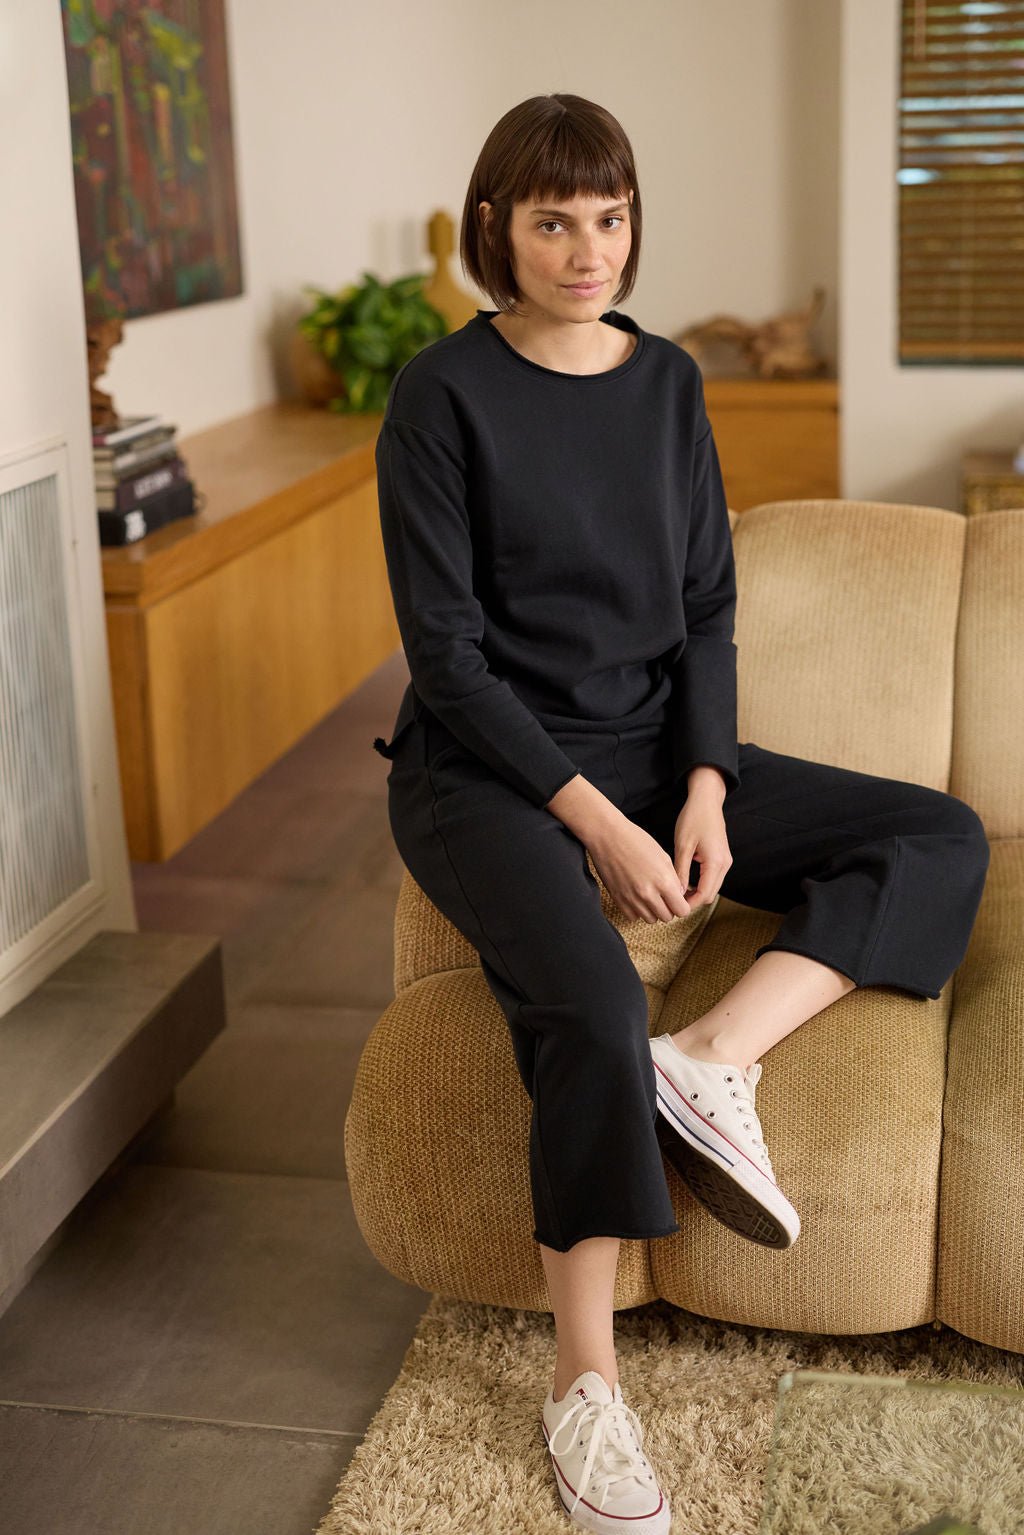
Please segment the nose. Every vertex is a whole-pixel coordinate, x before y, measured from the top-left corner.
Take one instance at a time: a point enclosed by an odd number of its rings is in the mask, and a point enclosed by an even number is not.
[[[595,234],[579,233],[574,245],[572,267],[579,280],[596,279],[601,269],[601,257],[598,236]]]

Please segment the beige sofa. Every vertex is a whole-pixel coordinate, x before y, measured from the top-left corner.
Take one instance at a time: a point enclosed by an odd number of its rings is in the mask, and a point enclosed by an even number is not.
[[[732,519],[738,576],[739,737],[782,752],[946,789],[977,809],[993,847],[987,885],[967,956],[937,1001],[885,988],[854,989],[766,1052],[757,1103],[779,1181],[802,1215],[801,1238],[785,1252],[758,1247],[726,1229],[695,1202],[671,1166],[666,1170],[681,1229],[668,1238],[621,1243],[615,1305],[629,1308],[659,1297],[708,1317],[752,1325],[839,1334],[901,1329],[936,1320],[974,1339],[1024,1353],[1024,508],[966,518],[941,508],[835,500],[767,503]],[[404,873],[395,920],[395,998],[375,1025],[361,1056],[345,1125],[345,1154],[356,1216],[368,1245],[388,1271],[430,1292],[527,1309],[551,1310],[533,1229],[528,1168],[529,1101],[516,1070],[505,1018],[485,985],[475,951]],[[705,1011],[751,963],[756,947],[774,935],[780,918],[720,899],[713,907],[656,927],[624,919],[603,890],[606,915],[622,932],[649,996],[651,1033],[677,1029]]]

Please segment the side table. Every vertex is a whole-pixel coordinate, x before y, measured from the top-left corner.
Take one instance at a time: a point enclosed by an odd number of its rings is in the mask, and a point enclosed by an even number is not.
[[[1024,475],[1013,469],[1014,452],[1010,451],[977,451],[963,454],[961,465],[961,511],[968,516],[1010,508],[1024,507]]]

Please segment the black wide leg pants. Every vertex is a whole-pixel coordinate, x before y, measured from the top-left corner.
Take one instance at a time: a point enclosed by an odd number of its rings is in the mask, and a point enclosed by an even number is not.
[[[620,933],[605,917],[583,843],[551,812],[530,802],[427,714],[396,739],[388,782],[390,826],[400,857],[420,887],[477,950],[485,979],[508,1020],[518,1070],[533,1105],[529,1145],[535,1240],[562,1252],[588,1236],[650,1238],[678,1232],[655,1128],[657,1106],[646,993]],[[991,854],[981,821],[968,804],[942,791],[777,753],[748,742],[739,744],[739,785],[724,800],[723,813],[733,862],[720,889],[731,901],[784,915],[776,935],[751,958],[773,948],[804,954],[840,971],[861,986],[880,984],[934,999],[963,959],[979,906]],[[685,781],[673,784],[667,734],[661,722],[627,732],[552,732],[589,780],[674,856],[673,827],[686,796]]]

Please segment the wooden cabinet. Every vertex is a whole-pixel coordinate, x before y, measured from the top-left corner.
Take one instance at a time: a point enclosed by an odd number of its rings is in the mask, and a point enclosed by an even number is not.
[[[121,781],[130,856],[137,860],[164,860],[174,853],[355,688],[402,643],[393,612],[379,523],[374,452],[381,414],[344,416],[293,403],[279,402],[178,442],[193,480],[209,499],[201,513],[152,532],[138,544],[101,550]]]
[[[839,497],[839,411],[838,380],[831,378],[793,381],[706,377],[705,398],[718,452],[729,506],[739,513],[759,503],[778,500]]]

